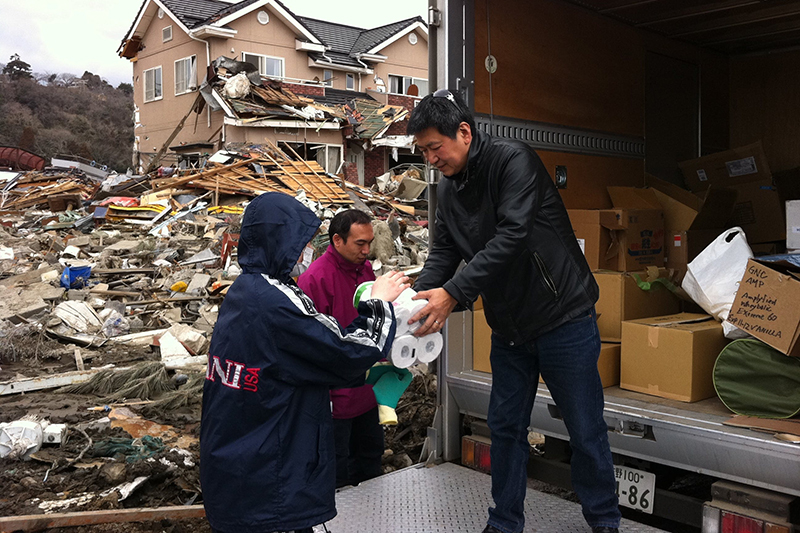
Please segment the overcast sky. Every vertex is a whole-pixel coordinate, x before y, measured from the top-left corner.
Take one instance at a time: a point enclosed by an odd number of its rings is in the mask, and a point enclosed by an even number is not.
[[[131,83],[132,64],[116,55],[116,51],[139,10],[143,0],[0,0],[0,63],[7,63],[11,55],[17,53],[22,60],[30,64],[34,72],[47,73],[70,73],[80,77],[87,70],[102,77],[115,86],[122,82]],[[281,0],[294,14],[360,27],[371,28],[419,15],[426,21],[427,0]]]

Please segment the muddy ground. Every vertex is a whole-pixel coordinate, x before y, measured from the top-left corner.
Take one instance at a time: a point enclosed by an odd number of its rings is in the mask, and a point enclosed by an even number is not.
[[[176,397],[182,389],[185,397],[168,408],[159,408],[159,403],[138,398],[109,399],[107,395],[66,393],[50,390],[0,396],[0,422],[10,422],[30,415],[69,426],[63,445],[45,445],[28,460],[0,459],[0,517],[43,513],[46,505],[64,505],[54,510],[60,512],[202,504],[199,480],[199,431],[202,375],[190,374],[183,388],[175,386],[175,373],[169,371],[161,380],[173,390],[153,395],[157,398]],[[385,472],[408,466],[418,461],[428,426],[432,423],[436,391],[436,375],[418,373],[398,407],[399,424],[386,430]],[[23,337],[0,341],[0,382],[26,377],[42,376],[75,370],[74,347],[48,338],[32,329]],[[66,533],[137,532],[211,532],[204,518],[49,529]],[[119,367],[158,365],[159,355],[149,347],[118,347],[80,350],[87,368],[113,364]],[[142,477],[148,478],[125,499],[114,488]],[[82,497],[87,502],[82,505],[66,503]]]

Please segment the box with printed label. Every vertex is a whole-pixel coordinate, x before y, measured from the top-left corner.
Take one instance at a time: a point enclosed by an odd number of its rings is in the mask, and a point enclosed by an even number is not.
[[[595,306],[598,316],[597,322],[601,338],[604,342],[621,342],[621,323],[626,320],[678,313],[681,308],[680,300],[661,283],[650,283],[650,290],[643,290],[638,283],[667,276],[665,269],[655,269],[655,274],[646,272],[625,273],[606,271],[595,272],[594,276],[599,288],[599,298]]]
[[[623,322],[620,376],[620,388],[684,402],[693,402],[712,397],[716,394],[713,383],[713,367],[718,355],[727,344],[721,324],[708,315],[687,313],[647,318]]]
[[[728,221],[728,225],[743,227],[749,243],[757,243],[779,241],[786,237],[783,210],[777,189],[773,186],[771,173],[760,142],[753,144],[678,163],[690,190],[696,192],[706,191],[710,186],[731,188],[737,192],[737,201],[732,214]]]
[[[577,239],[583,244],[584,253],[591,270],[638,271],[650,266],[663,266],[664,252],[664,233],[663,214],[654,193],[650,190],[627,187],[608,187],[614,209],[590,210],[567,210]]]
[[[797,339],[800,335],[800,267],[786,261],[771,262],[755,259],[750,259],[734,300],[727,321],[776,349],[787,355],[800,356],[800,344]]]

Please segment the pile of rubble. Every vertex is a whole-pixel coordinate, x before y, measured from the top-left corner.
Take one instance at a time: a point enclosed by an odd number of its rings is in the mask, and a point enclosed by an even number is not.
[[[273,145],[231,146],[212,157],[206,168],[189,170],[163,169],[142,177],[115,177],[101,185],[78,175],[52,176],[55,182],[42,185],[42,173],[28,173],[7,187],[15,201],[0,210],[0,440],[0,517],[88,510],[173,506],[186,510],[202,504],[198,475],[200,407],[208,344],[226,291],[241,271],[235,258],[241,216],[250,198],[270,190],[295,196],[323,219],[323,232],[313,241],[319,255],[327,246],[326,225],[338,210],[354,207],[370,211],[375,217],[375,242],[372,261],[377,273],[398,268],[411,272],[420,267],[427,253],[427,203],[419,197],[420,169],[406,168],[383,177],[380,186],[369,189],[344,182],[340,177],[324,173],[319,165]],[[386,472],[419,460],[427,427],[432,419],[436,377],[421,369],[397,408],[400,424],[387,432]],[[85,184],[70,202],[54,203],[48,188],[63,182]],[[24,197],[30,208],[16,208]],[[207,530],[200,521],[193,530]]]
[[[405,120],[409,113],[404,107],[379,103],[373,99],[356,96],[344,102],[336,102],[296,94],[286,84],[273,80],[261,78],[256,67],[252,64],[220,56],[213,63],[215,75],[201,85],[200,91],[205,103],[214,111],[223,111],[226,117],[241,124],[255,125],[260,121],[276,118],[338,123],[348,131],[347,138],[373,142],[384,135],[392,124]]]

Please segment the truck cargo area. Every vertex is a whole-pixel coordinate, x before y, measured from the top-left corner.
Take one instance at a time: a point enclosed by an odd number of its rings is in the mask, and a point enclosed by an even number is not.
[[[373,479],[354,487],[341,490],[336,497],[338,516],[328,524],[331,531],[359,531],[375,533],[423,533],[480,532],[485,527],[488,508],[491,504],[491,476],[451,463],[446,463],[432,467],[415,466]],[[538,492],[529,488],[525,500],[526,525],[524,532],[569,533],[585,533],[591,530],[584,521],[579,504],[566,501],[556,496]],[[636,523],[630,520],[623,520],[621,527],[627,533],[657,533],[663,530]]]

